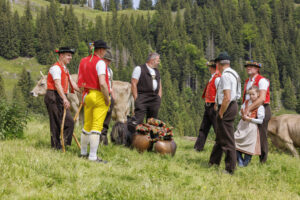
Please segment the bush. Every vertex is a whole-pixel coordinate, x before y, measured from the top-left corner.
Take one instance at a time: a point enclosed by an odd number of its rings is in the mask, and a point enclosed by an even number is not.
[[[28,118],[24,109],[21,108],[21,106],[14,102],[10,103],[4,100],[0,100],[0,111],[1,109],[0,116],[0,139],[16,138],[20,138],[23,137],[23,131],[27,123]]]

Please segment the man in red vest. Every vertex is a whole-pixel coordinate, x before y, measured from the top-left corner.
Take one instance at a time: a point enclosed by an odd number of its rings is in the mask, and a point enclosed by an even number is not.
[[[256,109],[261,105],[263,105],[265,109],[265,117],[263,123],[264,124],[258,125],[260,137],[261,149],[260,161],[261,163],[265,163],[267,159],[268,152],[267,129],[268,123],[271,117],[270,100],[270,95],[269,86],[270,86],[269,79],[268,81],[265,77],[261,76],[259,70],[262,66],[260,63],[255,62],[251,61],[247,61],[245,65],[249,77],[246,81],[244,86],[243,101],[250,99],[250,97],[248,93],[247,92],[249,88],[253,85],[257,86],[259,89],[259,98],[248,107],[242,115],[245,116],[249,114],[252,111]]]
[[[202,96],[203,99],[205,99],[205,110],[199,132],[194,148],[197,151],[202,151],[204,147],[204,146],[210,129],[212,125],[214,130],[216,133],[216,124],[217,126],[216,119],[216,112],[214,108],[215,102],[216,93],[217,89],[216,89],[219,82],[221,76],[219,72],[216,68],[216,65],[213,59],[212,61],[208,62],[207,61],[207,65],[211,74],[211,77],[204,90]]]
[[[68,70],[65,65],[69,64],[72,58],[72,54],[74,54],[74,50],[67,47],[62,47],[55,52],[59,54],[59,59],[49,70],[47,78],[47,91],[44,99],[48,112],[50,121],[51,141],[51,147],[57,149],[61,149],[60,132],[64,108],[67,108],[64,129],[64,140],[67,145],[71,145],[72,137],[74,126],[74,121],[69,110],[70,104],[66,96],[69,88],[69,83],[73,93],[73,89],[80,91],[79,90],[75,82],[71,80]]]
[[[97,157],[97,151],[99,144],[100,137],[103,127],[103,123],[107,114],[109,108],[110,102],[110,88],[108,72],[108,68],[106,63],[103,58],[105,54],[107,49],[109,48],[104,41],[98,40],[93,43],[93,47],[94,51],[91,55],[82,59],[80,63],[78,77],[78,86],[83,89],[84,115],[84,125],[81,136],[81,156],[86,157],[91,161],[102,162],[106,163],[106,162]],[[89,156],[87,151],[88,147],[88,144],[90,144],[90,151]]]

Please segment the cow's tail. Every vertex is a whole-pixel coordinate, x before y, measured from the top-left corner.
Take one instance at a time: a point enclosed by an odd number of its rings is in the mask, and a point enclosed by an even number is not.
[[[134,108],[135,110],[134,103],[134,99],[132,94],[131,93],[129,101],[129,105],[131,109],[131,115],[134,115]]]

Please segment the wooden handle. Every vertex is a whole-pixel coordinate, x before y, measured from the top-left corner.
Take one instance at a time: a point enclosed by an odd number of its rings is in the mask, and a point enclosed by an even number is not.
[[[78,110],[74,117],[74,121],[76,121],[82,108],[83,104],[84,103],[81,103],[79,108],[78,109]]]
[[[63,130],[64,132],[64,126],[66,114],[66,108],[64,108],[63,118],[62,121],[60,135],[62,150],[64,152],[65,152],[64,137]]]
[[[74,121],[76,121],[82,108],[83,104],[84,103],[81,103],[79,108],[77,112],[74,117]],[[75,134],[76,133],[73,133],[73,137],[79,149],[81,149],[81,146]]]

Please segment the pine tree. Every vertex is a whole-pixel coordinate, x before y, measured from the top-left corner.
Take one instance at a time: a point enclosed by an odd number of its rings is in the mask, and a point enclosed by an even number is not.
[[[122,9],[133,9],[133,4],[132,0],[123,0],[122,3]]]
[[[8,59],[18,58],[19,54],[19,41],[20,43],[18,36],[17,23],[19,22],[15,22],[11,12],[11,6],[9,0],[5,5],[5,12],[0,15],[2,15],[2,19],[0,23],[0,35],[1,33],[0,40],[0,46],[1,50],[0,55]]]
[[[284,85],[284,90],[282,94],[283,99],[283,104],[285,108],[294,110],[296,107],[297,100],[296,97],[294,87],[292,84],[290,77],[288,77],[285,82]]]
[[[94,6],[95,4],[94,9],[102,11],[103,10],[103,6],[102,5],[101,0],[93,0],[95,1],[94,4]]]
[[[22,72],[18,81],[17,86],[19,87],[23,97],[23,101],[24,101],[27,108],[30,109],[32,108],[33,97],[30,94],[30,92],[34,84],[31,78],[31,73],[24,68],[23,68]]]
[[[151,10],[152,6],[152,0],[140,0],[139,7],[140,10]]]
[[[104,10],[105,11],[109,11],[109,0],[104,0],[103,6]]]
[[[106,32],[105,30],[106,28],[103,23],[102,17],[100,16],[101,15],[97,16],[95,20],[96,20],[95,27],[95,33],[97,37],[96,39],[101,39],[105,41],[106,39]]]
[[[109,0],[109,4],[108,11],[112,11],[117,9],[116,8],[115,0]]]
[[[48,30],[48,19],[46,15],[45,11],[42,7],[40,14],[37,18],[37,46],[36,50],[37,54],[37,58],[40,64],[52,64],[49,59],[50,59],[53,61],[54,61],[54,57],[50,57],[51,53],[50,55],[51,50],[53,52],[54,50],[51,46],[50,38]]]
[[[33,24],[33,20],[31,12],[30,3],[31,2],[27,1],[26,8],[24,15],[21,19],[20,28],[20,40],[22,41],[22,45],[20,47],[20,55],[24,57],[33,57],[35,54],[35,48],[34,46],[35,42],[34,33],[35,33]]]

